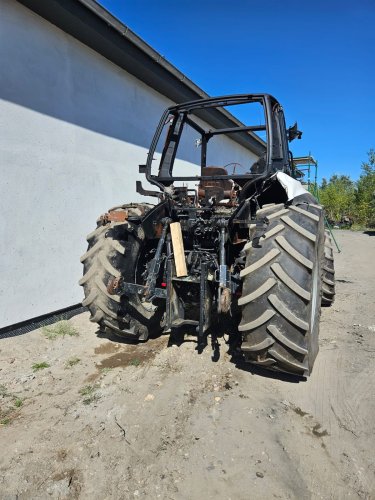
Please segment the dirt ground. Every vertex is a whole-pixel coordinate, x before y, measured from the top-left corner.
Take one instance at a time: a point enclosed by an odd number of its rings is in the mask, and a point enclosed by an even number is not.
[[[247,369],[233,362],[224,339],[220,339],[220,359],[214,362],[210,346],[199,356],[193,336],[178,345],[165,336],[140,345],[121,344],[99,336],[87,312],[68,321],[80,334],[47,338],[41,329],[16,337],[0,339],[0,394],[1,414],[0,437],[0,499],[134,499],[314,499],[375,498],[374,462],[375,434],[374,360],[375,344],[375,267],[374,263],[375,237],[361,233],[335,231],[343,252],[336,256],[337,299],[332,308],[323,310],[320,337],[320,350],[312,376],[306,381],[281,380],[264,372]]]

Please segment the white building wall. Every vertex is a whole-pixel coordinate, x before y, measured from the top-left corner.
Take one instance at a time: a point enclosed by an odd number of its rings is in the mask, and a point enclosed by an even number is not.
[[[116,204],[144,199],[135,193],[135,180],[144,178],[138,174],[138,164],[145,162],[148,147],[160,116],[164,108],[171,104],[169,100],[109,61],[13,0],[0,0],[0,161],[1,171],[0,192],[2,211],[2,223],[0,227],[0,328],[78,303],[82,300],[82,291],[77,283],[83,270],[78,258],[86,251],[85,235],[93,229],[97,216]],[[234,152],[242,148],[233,142]]]

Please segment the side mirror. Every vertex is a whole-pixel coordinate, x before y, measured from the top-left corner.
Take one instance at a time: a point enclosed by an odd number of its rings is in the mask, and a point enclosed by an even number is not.
[[[287,133],[288,141],[290,142],[297,138],[297,139],[301,139],[302,135],[303,132],[298,130],[297,121],[295,124],[287,129]]]

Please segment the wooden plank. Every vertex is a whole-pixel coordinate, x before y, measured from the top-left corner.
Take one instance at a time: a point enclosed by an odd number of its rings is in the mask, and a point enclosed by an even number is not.
[[[170,224],[172,242],[176,272],[177,277],[187,276],[187,270],[185,258],[183,240],[182,235],[181,226],[179,222],[175,222]]]

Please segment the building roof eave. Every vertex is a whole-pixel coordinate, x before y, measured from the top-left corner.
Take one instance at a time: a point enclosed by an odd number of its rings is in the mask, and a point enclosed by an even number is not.
[[[196,99],[210,97],[204,91],[125,25],[94,0],[19,0],[17,1],[78,40],[174,102],[179,103]],[[225,110],[216,110],[215,125],[219,122],[225,127],[236,125],[240,123],[235,117]],[[264,143],[255,134],[249,135],[247,147],[255,154],[260,156],[264,150]],[[208,123],[212,124],[210,116],[206,116]]]

